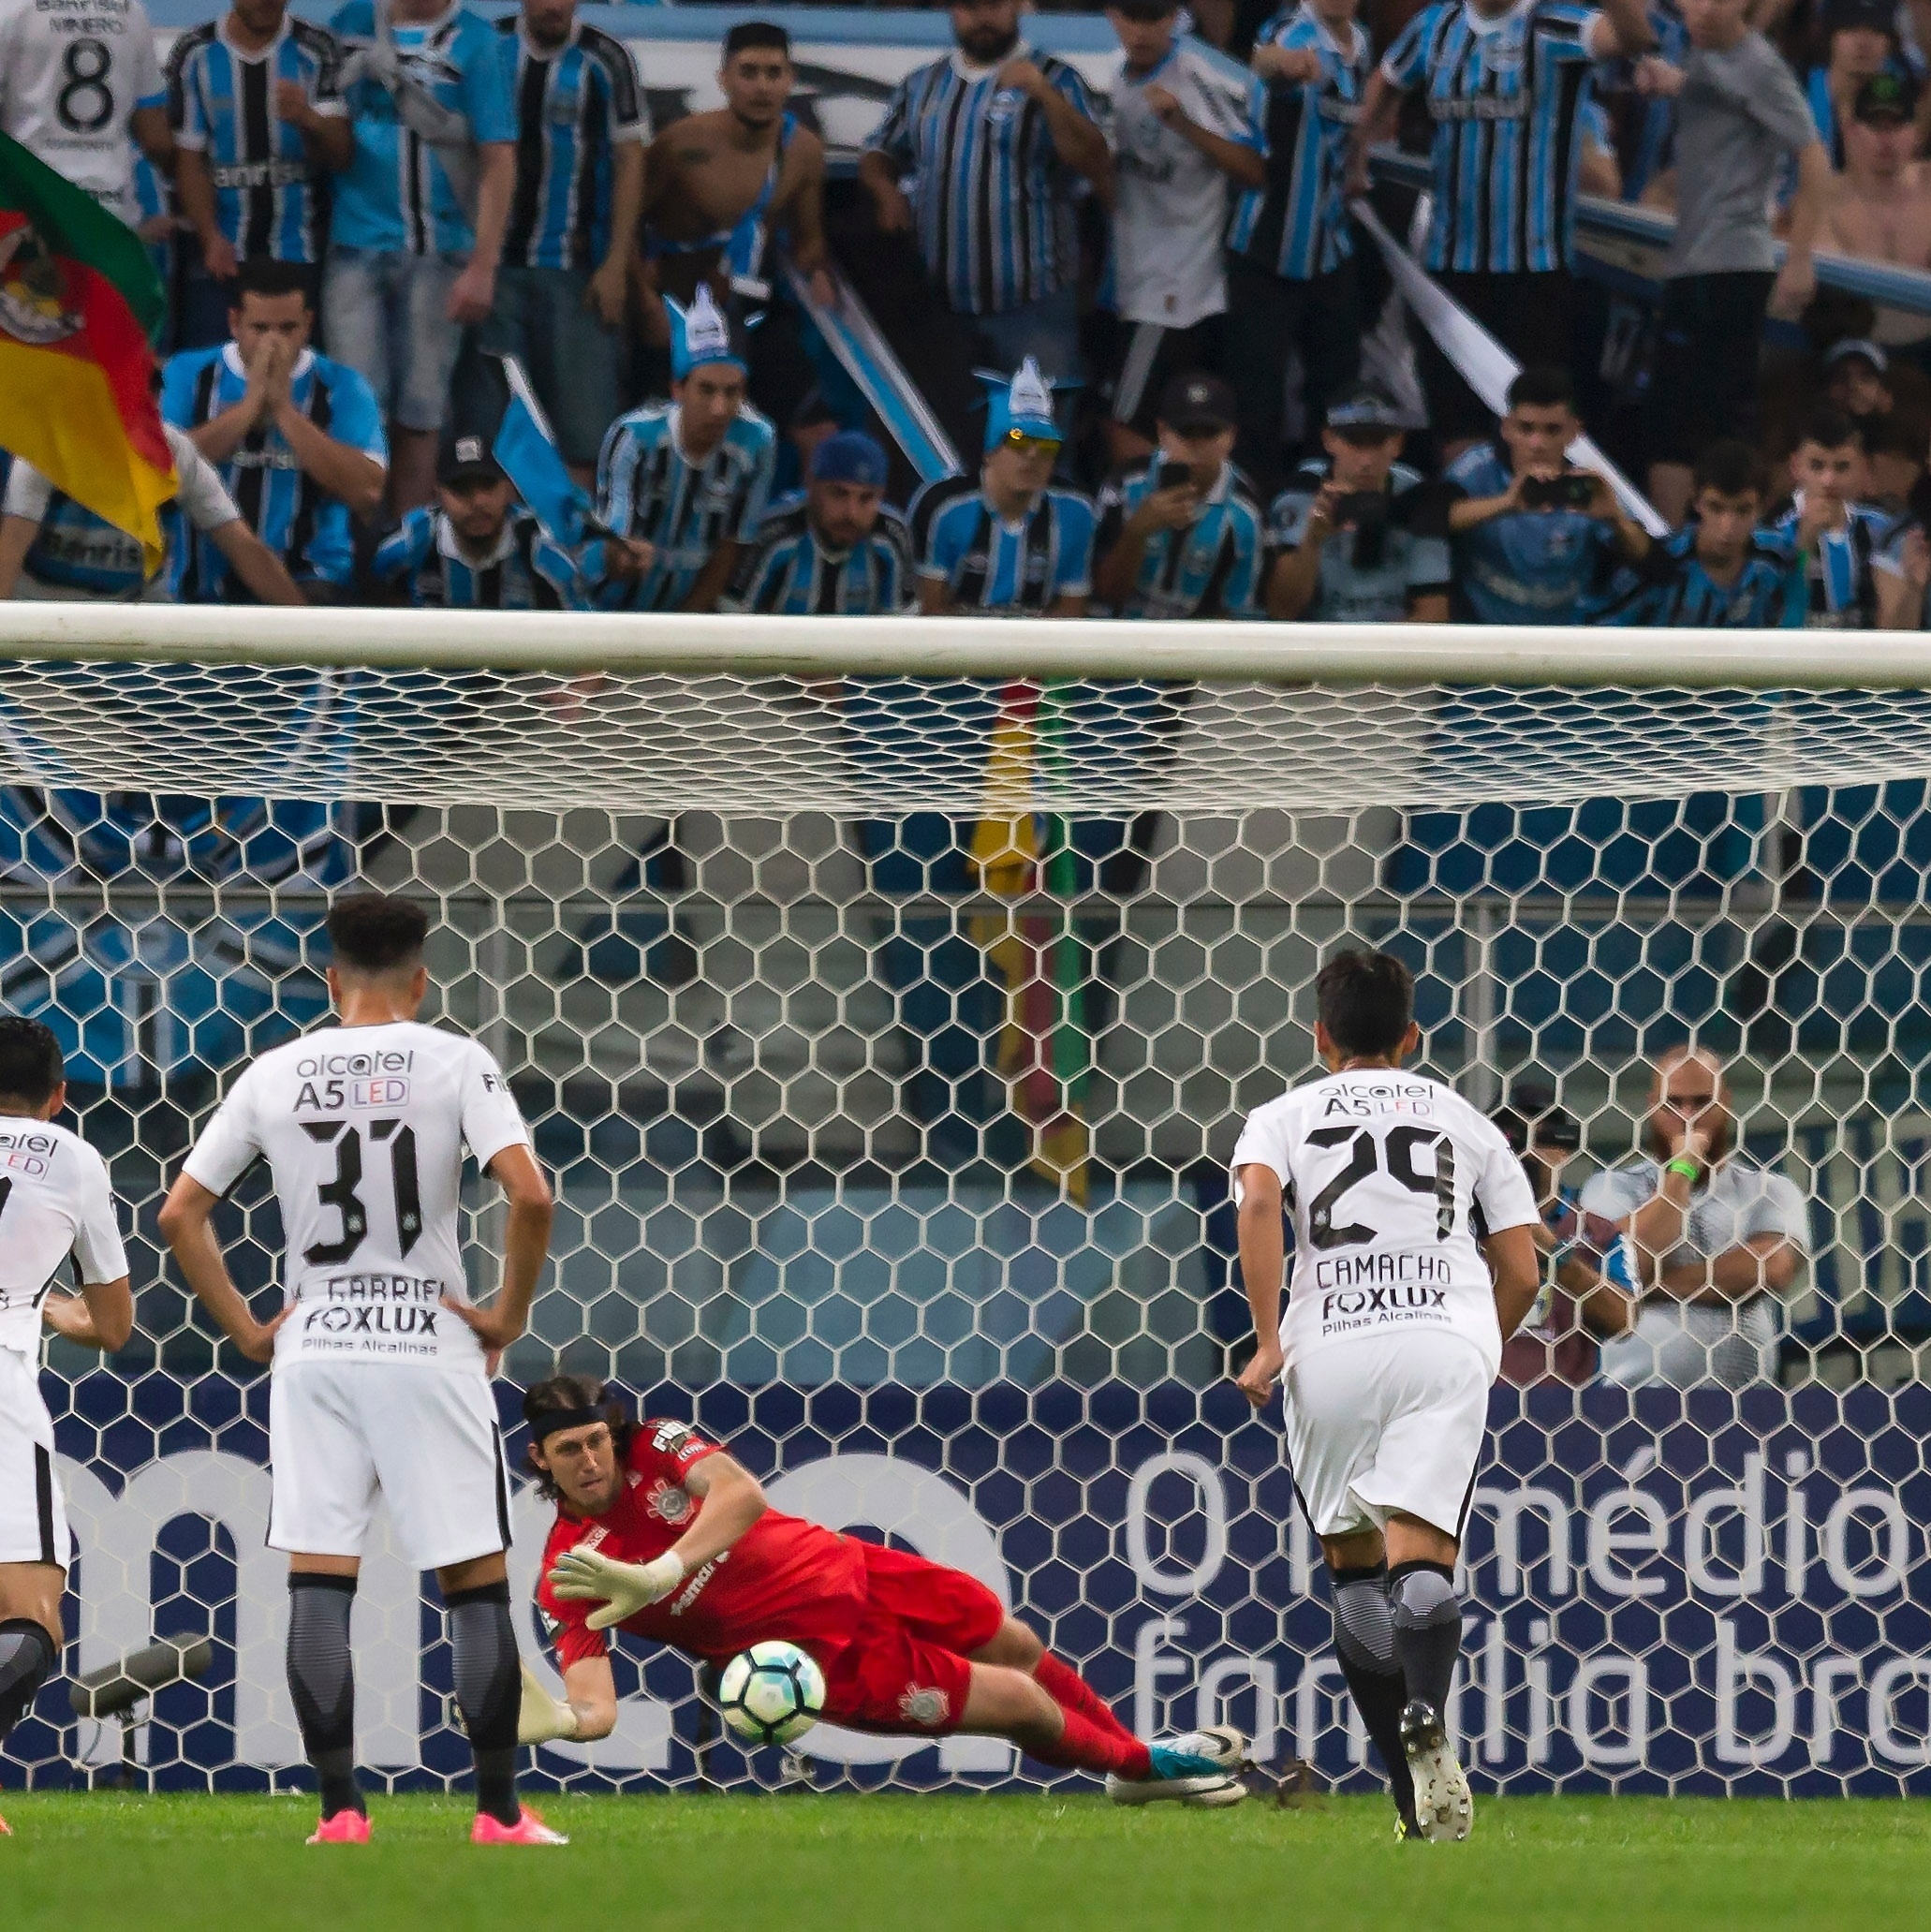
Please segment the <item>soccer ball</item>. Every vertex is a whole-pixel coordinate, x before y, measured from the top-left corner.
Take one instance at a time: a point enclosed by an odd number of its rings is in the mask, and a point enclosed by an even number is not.
[[[726,1724],[738,1738],[752,1746],[789,1744],[808,1731],[822,1712],[827,1692],[822,1673],[813,1659],[799,1647],[783,1641],[764,1641],[733,1658],[725,1667],[719,1683],[719,1701]]]

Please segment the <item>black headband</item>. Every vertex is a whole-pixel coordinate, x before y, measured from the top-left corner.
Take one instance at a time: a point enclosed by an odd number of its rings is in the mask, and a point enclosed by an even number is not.
[[[540,1442],[551,1434],[609,1421],[602,1407],[583,1407],[573,1408],[555,1408],[542,1410],[527,1421],[534,1441]]]

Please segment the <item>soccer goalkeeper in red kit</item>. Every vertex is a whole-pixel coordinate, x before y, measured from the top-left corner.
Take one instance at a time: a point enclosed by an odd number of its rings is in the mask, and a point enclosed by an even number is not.
[[[719,1666],[760,1640],[787,1640],[808,1653],[825,1674],[825,1719],[861,1731],[934,1738],[960,1732],[1003,1737],[1043,1764],[1105,1776],[1110,1797],[1126,1805],[1165,1798],[1201,1807],[1240,1802],[1246,1739],[1224,1726],[1150,1745],[1134,1738],[1101,1698],[1007,1610],[990,1588],[968,1574],[771,1510],[756,1479],[727,1453],[679,1421],[631,1422],[595,1379],[561,1375],[533,1386],[523,1400],[531,1468],[557,1506],[538,1594],[562,1664],[567,1702],[559,1704],[525,1670],[522,1742],[602,1738],[615,1727],[617,1701],[604,1631],[613,1626]]]

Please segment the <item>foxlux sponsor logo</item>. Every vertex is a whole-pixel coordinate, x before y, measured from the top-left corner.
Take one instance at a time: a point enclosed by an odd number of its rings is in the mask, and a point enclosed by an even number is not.
[[[311,1311],[304,1320],[303,1330],[332,1335],[410,1335],[424,1337],[435,1336],[438,1310],[420,1307],[394,1307],[368,1303],[352,1306],[344,1303],[333,1303]]]
[[[1429,1287],[1419,1283],[1378,1285],[1372,1288],[1333,1290],[1322,1297],[1322,1320],[1377,1313],[1387,1313],[1445,1306],[1446,1287]]]

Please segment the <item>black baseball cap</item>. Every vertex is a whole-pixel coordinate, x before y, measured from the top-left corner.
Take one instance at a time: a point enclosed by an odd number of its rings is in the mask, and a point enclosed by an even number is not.
[[[1822,11],[1822,21],[1826,35],[1861,28],[1896,37],[1896,0],[1826,0]]]
[[[1914,119],[1919,102],[1919,88],[1910,77],[1885,69],[1866,79],[1858,88],[1852,102],[1852,119],[1858,123],[1875,126],[1897,126],[1909,125]]]
[[[1159,421],[1182,435],[1202,435],[1221,433],[1238,423],[1238,406],[1231,386],[1222,377],[1198,370],[1174,376],[1162,393],[1157,413]]]
[[[1378,438],[1405,433],[1407,427],[1397,405],[1383,390],[1366,384],[1342,395],[1330,404],[1325,416],[1326,426],[1340,432],[1360,431]]]
[[[494,481],[501,479],[504,473],[486,441],[479,435],[459,435],[446,440],[440,449],[437,471],[438,482],[448,485],[477,480]]]
[[[1490,1116],[1514,1153],[1521,1156],[1533,1145],[1550,1147],[1568,1153],[1577,1152],[1581,1145],[1581,1126],[1574,1114],[1558,1104],[1553,1089],[1537,1080],[1519,1080],[1511,1085],[1506,1102]]]

